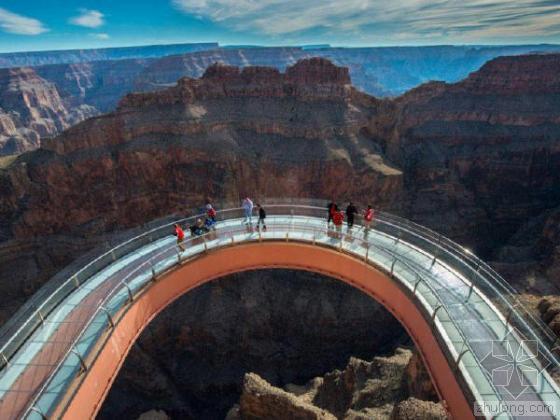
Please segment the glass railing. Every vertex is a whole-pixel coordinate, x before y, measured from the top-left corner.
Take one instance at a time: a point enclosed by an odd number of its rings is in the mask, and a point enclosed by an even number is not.
[[[372,243],[364,239],[362,235],[343,234],[340,238],[335,231],[327,229],[322,220],[317,218],[319,209],[312,207],[297,207],[283,205],[267,206],[267,224],[268,228],[266,232],[250,231],[239,223],[243,213],[241,209],[231,209],[221,213],[222,218],[233,222],[233,227],[220,226],[220,233],[211,232],[205,235],[187,240],[184,245],[191,252],[185,256],[178,252],[177,245],[173,242],[148,255],[139,253],[136,259],[140,261],[124,278],[120,278],[112,287],[97,310],[84,326],[68,352],[68,357],[78,355],[82,361],[92,360],[99,349],[98,341],[108,326],[118,322],[118,314],[161,274],[182,263],[184,259],[199,255],[205,251],[224,246],[251,241],[260,241],[270,239],[278,240],[310,242],[316,245],[332,247],[341,251],[354,253],[406,284],[409,293],[415,296],[421,303],[427,319],[434,323],[449,324],[443,332],[453,330],[453,341],[446,339],[450,343],[448,356],[453,366],[458,366],[461,360],[470,349],[467,339],[453,319],[447,307],[429,281],[390,247]],[[51,402],[52,388],[60,388],[61,383],[69,384],[74,380],[77,370],[82,362],[76,360],[73,369],[57,369],[55,374],[38,395],[48,395],[47,401]],[[474,380],[475,386],[488,388],[492,386],[486,377],[480,375]],[[47,415],[50,405],[42,405],[40,396],[34,407]],[[348,248],[349,243],[359,247],[360,253]],[[389,238],[389,243],[393,242],[395,238]]]
[[[105,252],[65,279],[45,285],[32,299],[32,303],[21,310],[3,332],[0,351],[0,363],[7,364],[16,352],[45,321],[51,312],[75,292],[98,290],[103,285],[103,301],[87,317],[63,359],[74,358],[75,363],[61,363],[51,374],[36,395],[33,412],[46,412],[60,396],[52,388],[75,378],[76,374],[100,347],[94,344],[102,338],[107,327],[116,321],[119,313],[165,271],[173,268],[185,258],[195,257],[204,251],[241,242],[271,239],[277,240],[279,233],[286,234],[285,239],[311,242],[320,246],[338,247],[341,251],[354,253],[399,279],[422,304],[427,316],[437,323],[449,348],[450,361],[463,369],[466,381],[474,383],[471,390],[484,389],[490,395],[499,394],[487,376],[474,373],[465,363],[478,364],[477,353],[463,332],[454,306],[467,301],[470,309],[481,315],[487,307],[492,309],[490,322],[515,326],[522,336],[537,339],[550,354],[550,332],[519,303],[512,288],[489,267],[462,247],[435,232],[401,218],[377,211],[373,230],[376,234],[364,238],[362,227],[356,226],[352,231],[344,233],[344,241],[334,237],[336,233],[326,227],[326,202],[315,200],[275,200],[264,201],[268,216],[266,233],[249,230],[240,223],[243,213],[242,209],[234,208],[218,212],[218,220],[222,222],[218,231],[185,240],[187,254],[178,253],[176,244],[171,240],[166,245],[151,249],[151,245],[171,235],[173,223],[192,224],[198,215],[163,224],[131,238]],[[445,283],[445,274],[439,274],[441,282],[436,284],[431,278],[433,266],[453,274],[460,282],[451,289]],[[131,261],[125,271],[114,274],[107,279],[99,278],[102,272],[123,259]],[[396,247],[401,242],[417,249],[417,261],[401,257]],[[479,298],[481,294],[495,302],[494,307]],[[548,370],[558,369],[558,362],[554,357]],[[477,400],[485,397],[474,395]]]

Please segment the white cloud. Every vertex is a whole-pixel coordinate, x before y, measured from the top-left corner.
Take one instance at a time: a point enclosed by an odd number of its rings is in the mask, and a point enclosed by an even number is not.
[[[329,35],[350,37],[392,39],[400,41],[411,39],[436,39],[446,41],[496,39],[526,35],[533,36],[560,35],[560,2],[556,0],[403,0],[395,1],[379,0],[171,0],[174,6],[180,11],[214,21],[231,29],[244,31],[248,30],[271,36],[283,36],[299,34]]]
[[[48,29],[44,26],[42,22],[36,19],[27,17],[13,13],[0,7],[0,29],[5,32],[26,35],[37,35],[48,31]]]
[[[105,24],[104,18],[104,14],[97,10],[80,9],[80,15],[70,18],[69,22],[74,25],[81,26],[89,28],[96,28],[101,26]]]
[[[91,33],[93,34],[89,34],[93,37],[100,40],[105,40],[110,39],[110,35],[106,33]]]

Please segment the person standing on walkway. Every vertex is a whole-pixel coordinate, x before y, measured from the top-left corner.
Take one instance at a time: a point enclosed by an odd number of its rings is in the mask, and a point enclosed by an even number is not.
[[[257,204],[258,213],[258,217],[257,228],[260,228],[261,223],[263,231],[266,231],[267,229],[265,222],[266,214],[266,212],[263,207],[259,204]]]
[[[335,211],[333,214],[333,223],[335,227],[336,231],[336,236],[337,238],[341,238],[342,227],[344,219],[344,213],[341,211]]]
[[[373,210],[371,205],[368,205],[368,206],[364,213],[364,227],[365,231],[364,236],[367,238],[374,216],[374,210]]]
[[[327,227],[330,227],[330,222],[333,221],[333,217],[334,213],[338,210],[337,204],[336,204],[333,199],[327,206],[327,217],[328,215],[327,223]]]
[[[175,229],[175,233],[174,233],[177,238],[177,245],[180,250],[184,252],[185,250],[183,243],[185,236],[183,229],[181,228],[179,224],[174,224]]]
[[[243,200],[242,205],[244,212],[245,217],[244,224],[248,225],[252,225],[252,214],[254,205],[252,201],[249,197],[247,197]]]
[[[216,221],[216,217],[217,213],[212,204],[208,201],[206,205],[206,210],[207,216],[211,221],[215,223]]]
[[[349,204],[346,209],[346,213],[348,230],[349,230],[353,227],[355,214],[356,215],[358,213],[357,209],[352,202],[349,202]]]

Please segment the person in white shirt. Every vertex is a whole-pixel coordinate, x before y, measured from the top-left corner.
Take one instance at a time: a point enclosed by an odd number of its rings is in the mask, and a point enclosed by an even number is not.
[[[254,205],[252,201],[249,197],[247,197],[242,201],[242,206],[244,210],[245,217],[244,224],[251,225],[252,225],[252,214]]]

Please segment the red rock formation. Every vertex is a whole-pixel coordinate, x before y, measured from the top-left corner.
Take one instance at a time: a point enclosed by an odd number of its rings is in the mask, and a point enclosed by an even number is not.
[[[32,235],[95,236],[141,223],[201,203],[207,195],[235,201],[240,195],[314,197],[363,198],[424,223],[479,251],[489,252],[504,244],[529,218],[560,206],[560,191],[553,187],[560,182],[559,104],[554,86],[558,86],[558,55],[500,58],[457,84],[430,83],[394,100],[378,100],[354,89],[349,83],[348,72],[322,59],[305,60],[281,73],[275,69],[252,67],[241,69],[220,65],[211,66],[201,79],[182,78],[177,85],[163,91],[127,95],[114,113],[89,120],[46,142],[42,150],[23,156],[0,174],[0,232],[3,238],[20,241]],[[549,93],[534,88],[536,73],[550,89]],[[496,87],[512,83],[517,87],[512,92]],[[13,267],[0,267],[0,273],[9,276]],[[532,72],[542,59],[542,73]]]
[[[397,205],[401,186],[401,172],[383,159],[377,146],[363,129],[371,116],[376,114],[380,102],[355,91],[349,84],[347,73],[322,60],[312,60],[300,64],[288,75],[266,68],[246,68],[242,71],[214,65],[202,79],[182,79],[177,86],[160,92],[127,95],[114,113],[88,120],[66,131],[55,139],[44,141],[42,149],[22,156],[7,169],[0,172],[0,237],[10,241],[10,248],[15,250],[33,236],[53,238],[59,235],[102,239],[105,234],[195,206],[209,196],[234,202],[244,193],[259,197],[291,196],[296,197],[371,197],[381,206]],[[79,251],[68,252],[68,246],[49,246],[49,251],[65,249],[60,258],[44,257],[40,248],[28,254],[35,281],[43,281],[62,260],[68,263]],[[0,275],[7,279],[14,278],[13,265],[0,263]],[[314,78],[314,83],[303,82],[323,71],[325,76]]]
[[[55,85],[40,77],[31,68],[0,69],[0,154],[13,154],[39,147],[40,138],[53,136],[72,125],[96,112],[88,108],[78,108],[70,112],[64,105]]]

